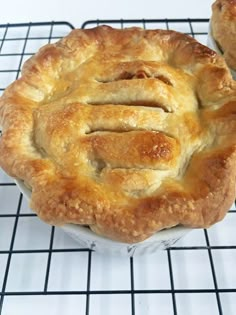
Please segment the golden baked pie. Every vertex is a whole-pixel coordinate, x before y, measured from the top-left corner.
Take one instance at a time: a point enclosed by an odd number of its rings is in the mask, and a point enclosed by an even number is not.
[[[187,35],[171,31],[130,28],[119,30],[104,25],[93,29],[74,30],[66,37],[54,44],[48,44],[24,64],[21,78],[8,87],[0,101],[0,115],[3,132],[0,142],[0,165],[10,175],[23,181],[32,190],[31,205],[41,219],[51,224],[62,225],[69,223],[89,226],[94,232],[115,240],[131,243],[143,240],[160,230],[181,224],[190,227],[207,227],[223,218],[235,198],[236,168],[236,86],[222,57]]]
[[[218,45],[223,54],[227,64],[231,69],[236,70],[236,0],[216,0],[212,6],[211,29],[213,37]]]

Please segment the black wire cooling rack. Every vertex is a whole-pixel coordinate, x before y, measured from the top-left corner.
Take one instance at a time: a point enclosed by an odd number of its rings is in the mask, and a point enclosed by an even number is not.
[[[153,255],[132,258],[104,255],[82,248],[59,228],[51,227],[43,223],[31,212],[26,201],[13,182],[4,172],[0,172],[0,315],[57,314],[78,315],[144,315],[206,315],[236,315],[236,235],[235,231],[236,221],[236,208],[234,203],[223,221],[207,230],[194,230],[170,249],[157,252]],[[4,88],[18,77],[23,63],[46,43],[53,42],[66,35],[73,27],[70,23],[64,22],[9,24],[0,25],[0,95]],[[81,28],[89,28],[101,24],[105,24],[117,27],[140,26],[146,28],[174,29],[191,35],[206,45],[209,19],[164,19],[162,20],[104,20],[86,21]]]

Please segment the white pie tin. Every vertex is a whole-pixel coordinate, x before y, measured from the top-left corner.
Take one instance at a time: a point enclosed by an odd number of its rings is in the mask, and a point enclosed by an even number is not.
[[[81,247],[90,249],[102,253],[107,253],[117,255],[129,256],[147,254],[153,253],[158,250],[167,248],[171,246],[190,231],[193,229],[181,226],[177,226],[172,228],[160,231],[146,240],[138,243],[130,244],[114,241],[104,237],[96,234],[87,227],[73,224],[66,224],[60,228],[63,230],[75,240],[76,240]],[[24,184],[22,180],[16,180],[16,184],[25,197],[29,200],[31,196],[31,192]]]

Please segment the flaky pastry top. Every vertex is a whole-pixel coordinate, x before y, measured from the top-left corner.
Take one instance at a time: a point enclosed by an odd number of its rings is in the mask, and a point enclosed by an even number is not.
[[[0,100],[0,120],[3,130],[0,142],[0,165],[10,175],[21,180],[32,190],[31,205],[41,219],[51,224],[62,225],[68,223],[88,225],[94,232],[116,240],[131,243],[141,241],[160,230],[181,224],[190,227],[207,227],[223,218],[235,198],[236,166],[236,86],[223,59],[214,52],[186,35],[172,31],[131,28],[120,30],[103,25],[92,29],[75,30],[55,44],[48,44],[24,64],[21,77],[7,88]]]
[[[228,66],[232,69],[236,71],[236,0],[216,0],[212,6],[211,29],[213,37],[218,45],[220,50],[221,50]]]

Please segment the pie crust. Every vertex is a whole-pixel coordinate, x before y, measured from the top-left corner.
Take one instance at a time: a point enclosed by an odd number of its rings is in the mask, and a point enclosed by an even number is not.
[[[231,69],[236,70],[236,0],[216,0],[212,6],[212,10],[211,25],[213,38],[214,38],[223,54],[227,64]]]
[[[178,225],[196,228],[209,226],[222,219],[233,202],[235,195],[236,169],[236,85],[232,78],[223,58],[191,37],[174,31],[156,30],[146,30],[139,28],[116,29],[106,26],[100,26],[92,29],[75,30],[55,44],[48,44],[24,64],[21,77],[7,88],[0,100],[0,121],[3,131],[0,141],[0,165],[11,176],[21,180],[32,190],[31,207],[41,219],[50,224],[59,225],[70,223],[89,226],[94,232],[115,240],[130,243],[142,241],[160,230]]]

